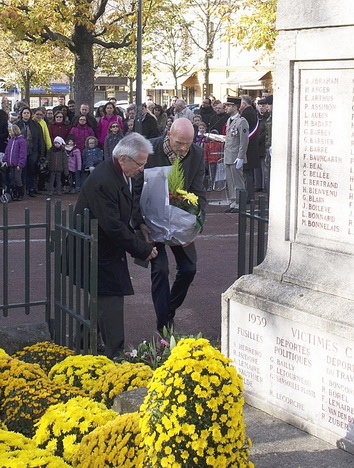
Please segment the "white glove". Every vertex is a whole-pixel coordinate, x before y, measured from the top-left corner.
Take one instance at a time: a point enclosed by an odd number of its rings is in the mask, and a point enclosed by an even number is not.
[[[243,165],[243,159],[241,159],[237,158],[235,161],[236,169],[241,169]]]

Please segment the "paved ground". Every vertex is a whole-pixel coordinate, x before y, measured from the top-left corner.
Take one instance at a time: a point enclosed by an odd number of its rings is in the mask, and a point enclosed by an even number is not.
[[[237,250],[237,232],[238,214],[224,214],[225,205],[208,205],[205,229],[196,242],[199,257],[198,272],[183,307],[176,314],[176,332],[186,334],[194,334],[200,332],[206,337],[215,340],[220,339],[221,312],[220,295],[236,280]],[[253,439],[252,458],[257,468],[354,468],[354,456],[340,450],[254,408],[245,406],[245,417],[248,435]],[[125,310],[126,320],[126,342],[135,345],[145,339],[149,340],[155,334],[155,318],[150,293],[149,271],[132,263],[130,269],[136,295],[127,298]],[[31,222],[36,223],[43,222],[45,218],[45,196],[41,195],[36,198],[9,204],[9,224],[24,223],[24,207],[29,208]],[[43,230],[39,229],[32,239],[36,254],[31,263],[31,291],[35,297],[40,297],[43,290],[44,278]],[[10,249],[13,254],[10,266],[11,293],[14,298],[23,293],[23,285],[19,279],[24,262],[21,256],[21,248],[23,241],[21,234],[11,234],[13,238]],[[12,325],[43,321],[43,311],[39,309],[27,316],[18,311],[11,311],[8,318],[0,317],[0,326]],[[66,209],[70,203],[75,203],[76,195],[66,195],[62,198],[62,208]],[[225,194],[213,192],[208,194],[210,200],[222,200]],[[0,221],[3,222],[3,213],[0,205]],[[171,261],[171,273],[175,270]]]

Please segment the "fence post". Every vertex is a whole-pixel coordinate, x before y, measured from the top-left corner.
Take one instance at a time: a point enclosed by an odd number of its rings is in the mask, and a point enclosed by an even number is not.
[[[260,195],[259,198],[259,215],[260,219],[258,223],[258,234],[257,257],[257,266],[264,260],[265,256],[265,244],[266,246],[265,240],[266,224],[267,222],[265,217],[266,215],[266,199],[264,195]]]
[[[239,210],[238,233],[238,265],[237,278],[238,278],[245,274],[246,252],[246,240],[247,220],[246,216],[247,198],[247,191],[243,190],[240,190],[239,197]]]

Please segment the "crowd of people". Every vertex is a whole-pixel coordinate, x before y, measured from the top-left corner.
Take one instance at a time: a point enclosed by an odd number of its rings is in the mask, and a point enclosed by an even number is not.
[[[65,96],[60,97],[58,105],[51,110],[44,107],[30,109],[26,102],[17,102],[16,115],[11,115],[4,109],[0,109],[0,159],[5,182],[10,191],[13,200],[23,200],[26,191],[29,197],[35,197],[42,191],[51,194],[79,193],[75,210],[78,215],[87,207],[92,218],[98,219],[99,234],[98,265],[98,323],[108,357],[115,358],[124,347],[124,295],[134,294],[127,264],[126,253],[151,264],[152,297],[159,331],[173,328],[176,310],[182,305],[197,270],[197,257],[194,240],[184,246],[152,241],[141,210],[140,201],[144,183],[144,169],[170,166],[178,159],[184,175],[184,190],[197,196],[201,222],[205,218],[206,190],[212,190],[216,166],[221,159],[225,167],[227,188],[230,205],[226,211],[232,213],[238,211],[239,190],[246,189],[250,200],[256,191],[269,191],[269,172],[271,152],[272,97],[267,92],[254,103],[249,96],[228,97],[222,102],[212,97],[205,98],[199,108],[192,111],[183,99],[173,95],[170,107],[155,104],[151,96],[147,96],[138,117],[136,104],[130,104],[124,114],[113,99],[97,109],[96,116],[92,113],[89,105],[82,102],[76,115],[74,100],[65,103]],[[176,262],[176,275],[171,287],[169,280],[169,263],[166,249],[169,245]],[[141,135],[135,132],[140,117]]]

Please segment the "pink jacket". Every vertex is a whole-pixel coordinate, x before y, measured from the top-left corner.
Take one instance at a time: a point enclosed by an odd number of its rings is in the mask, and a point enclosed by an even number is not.
[[[75,146],[71,149],[71,150],[66,147],[65,146],[67,157],[68,155],[68,168],[70,172],[74,172],[81,171],[82,167],[82,159],[80,150]]]
[[[70,134],[74,135],[75,139],[75,145],[80,151],[82,155],[84,148],[85,150],[85,144],[87,137],[91,136],[95,136],[94,130],[89,125],[85,124],[86,125],[80,125],[79,122],[76,126],[72,127]]]
[[[113,122],[118,122],[118,123],[123,134],[123,123],[121,117],[117,115],[113,115],[110,119],[106,114],[105,116],[101,117],[98,123],[97,132],[99,146],[102,150],[104,147],[104,142],[108,132],[109,125]]]

